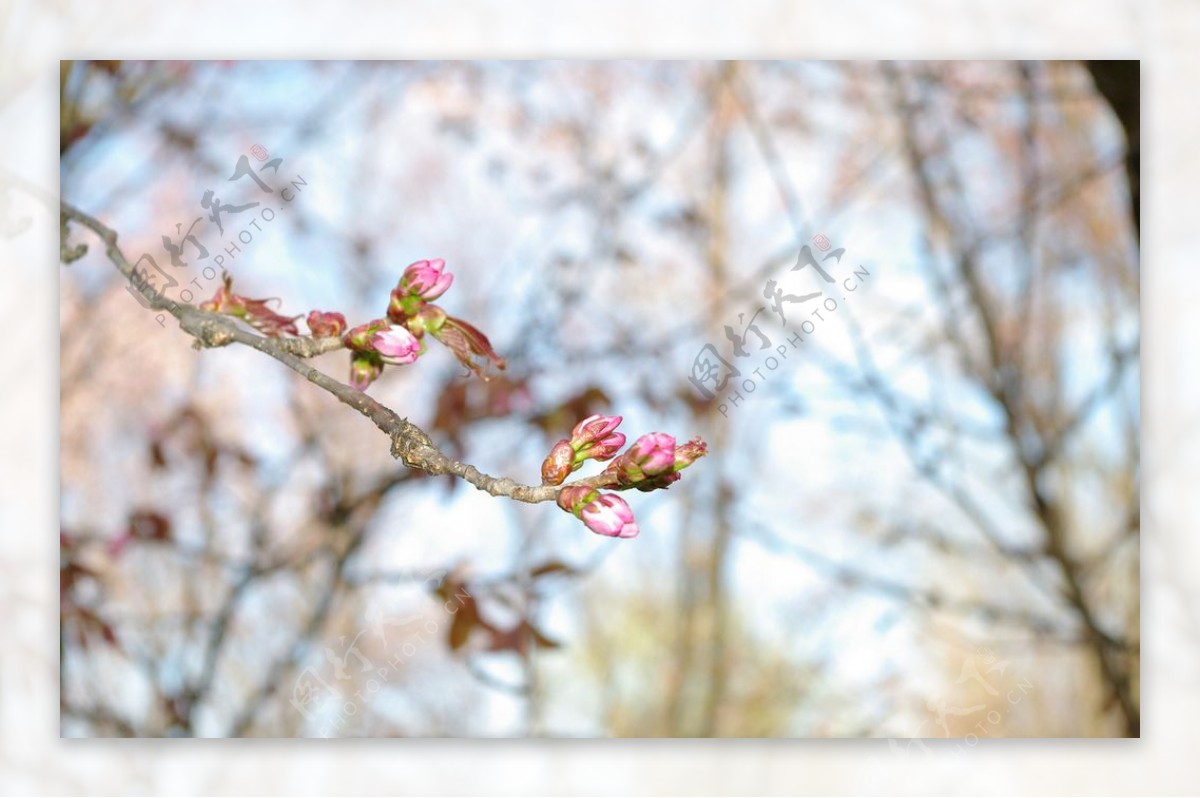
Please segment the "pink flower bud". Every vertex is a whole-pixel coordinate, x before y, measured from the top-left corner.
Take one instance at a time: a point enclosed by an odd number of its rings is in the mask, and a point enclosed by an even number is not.
[[[656,433],[642,435],[630,448],[614,461],[615,469],[621,484],[627,486],[631,486],[648,479],[670,472],[674,468],[676,443],[673,437],[665,433]]]
[[[639,535],[639,530],[635,522],[633,514],[627,503],[616,494],[600,494],[597,490],[584,486],[569,486],[560,490],[556,501],[561,508],[581,519],[595,533],[610,537],[631,538]]]
[[[399,365],[410,364],[416,361],[420,354],[421,345],[418,339],[404,327],[392,326],[374,333],[370,340],[372,348],[385,358],[385,362]]]
[[[324,312],[313,310],[308,315],[306,321],[313,337],[339,337],[347,330],[346,318],[340,313],[334,312]]]
[[[383,369],[383,363],[377,354],[371,353],[356,353],[351,359],[350,380],[350,385],[357,390],[365,391],[368,386],[378,378]]]
[[[405,269],[400,282],[400,287],[406,293],[417,296],[427,301],[435,300],[447,291],[453,281],[453,274],[443,271],[446,262],[441,259],[417,261]]]
[[[569,442],[564,439],[555,444],[541,466],[542,481],[544,485],[560,485],[573,469],[575,453]]]
[[[569,486],[560,490],[556,498],[556,502],[560,508],[579,517],[582,509],[600,494],[597,490],[584,486]]]
[[[608,435],[618,427],[622,420],[622,416],[608,416],[595,414],[577,423],[572,432],[571,445],[577,449],[601,439]]]
[[[632,511],[626,502],[615,494],[603,494],[586,504],[580,512],[580,516],[587,526],[595,533],[609,537],[628,538],[636,537],[639,533]]]
[[[374,347],[372,340],[375,334],[391,327],[391,323],[386,319],[376,319],[353,328],[344,334],[342,339],[345,346],[351,350],[363,352],[374,352]]]
[[[661,433],[652,433],[638,439],[631,448],[609,464],[601,474],[606,480],[604,487],[623,489],[634,488],[647,492],[659,489],[665,489],[681,478],[679,472],[707,454],[707,444],[698,437],[682,445],[676,445],[672,436]],[[673,451],[670,466],[656,474],[666,461],[666,453]]]
[[[447,320],[447,313],[436,305],[426,305],[404,320],[404,326],[418,338],[423,337],[426,332],[436,332],[441,330]]]
[[[614,432],[592,445],[581,449],[576,454],[575,459],[577,464],[581,464],[585,459],[592,459],[601,462],[611,459],[626,444],[626,436],[618,432]]]
[[[388,318],[395,323],[405,323],[420,307],[423,303],[422,299],[410,295],[402,286],[398,286],[391,292],[387,314]]]
[[[654,432],[641,436],[630,449],[630,454],[641,468],[643,472],[649,476],[654,476],[664,473],[673,467],[675,460],[676,441],[673,436],[665,433]]]
[[[575,451],[575,464],[580,464],[588,459],[594,459],[601,462],[610,459],[624,446],[626,439],[623,434],[613,431],[622,421],[622,416],[593,415],[578,423],[573,430],[570,444]]]

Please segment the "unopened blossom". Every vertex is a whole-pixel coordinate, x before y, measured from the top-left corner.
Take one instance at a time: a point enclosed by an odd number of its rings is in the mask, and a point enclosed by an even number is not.
[[[404,327],[396,326],[390,326],[373,334],[370,340],[373,349],[382,356],[385,362],[400,365],[410,364],[416,361],[421,351],[421,343],[415,336]]]
[[[422,352],[422,345],[418,339],[404,327],[391,324],[388,319],[377,319],[355,327],[345,333],[342,340],[345,346],[356,353],[373,355],[373,360],[396,365],[405,365],[414,362]]]
[[[542,481],[544,485],[560,485],[574,468],[575,451],[568,440],[563,439],[557,442],[543,462],[541,469]]]
[[[597,490],[584,486],[570,486],[561,490],[557,498],[557,502],[561,508],[581,519],[594,533],[610,537],[629,538],[636,537],[639,533],[632,511],[624,500],[614,494],[600,494]]]
[[[594,459],[601,462],[612,458],[625,445],[626,437],[615,430],[622,420],[622,416],[608,416],[596,414],[581,421],[573,428],[570,444],[574,450],[576,467],[588,459]]]
[[[365,391],[367,387],[379,377],[383,369],[383,362],[379,355],[371,352],[356,352],[351,359],[350,378],[350,385],[357,390]]]
[[[666,488],[681,478],[679,472],[707,454],[707,444],[698,437],[684,444],[677,444],[672,436],[662,433],[651,433],[642,437],[628,450],[610,463],[601,475],[609,480],[605,486],[622,489],[635,488],[645,492]]]
[[[599,490],[585,486],[573,485],[560,490],[556,498],[556,502],[561,509],[578,516],[584,506],[599,495]]]
[[[436,305],[426,305],[412,315],[405,318],[404,325],[412,334],[419,338],[423,337],[426,332],[436,333],[443,327],[447,318],[446,312]]]
[[[632,510],[624,500],[615,494],[602,494],[584,506],[581,511],[580,516],[590,530],[598,534],[610,537],[627,538],[636,537],[640,531],[635,521]]]
[[[306,322],[313,337],[339,337],[347,330],[347,323],[343,314],[335,312],[324,312],[313,310],[308,314]]]
[[[598,414],[594,414],[578,422],[572,430],[571,443],[573,447],[578,448],[596,441],[613,432],[621,424],[622,416],[609,416]]]
[[[674,437],[666,433],[654,432],[642,436],[625,452],[614,461],[611,467],[618,477],[621,485],[629,486],[667,473],[674,468],[676,443]]]
[[[438,298],[447,291],[453,281],[453,273],[444,271],[445,263],[443,259],[417,261],[406,268],[399,284],[411,294],[418,296],[427,301],[431,301]]]
[[[343,344],[351,350],[363,352],[375,352],[372,340],[376,334],[391,327],[391,322],[387,319],[376,319],[352,328],[343,335]]]
[[[390,297],[388,315],[393,321],[402,322],[417,313],[426,303],[438,298],[447,291],[453,281],[453,275],[449,272],[444,271],[445,261],[441,259],[417,261],[406,268]]]

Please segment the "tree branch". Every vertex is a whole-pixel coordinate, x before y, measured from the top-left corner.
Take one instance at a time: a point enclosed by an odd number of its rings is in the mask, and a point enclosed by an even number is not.
[[[251,347],[273,358],[369,419],[391,439],[391,454],[408,467],[436,475],[453,475],[489,494],[529,503],[554,501],[560,490],[569,486],[604,487],[606,478],[598,476],[578,480],[561,486],[521,484],[510,478],[490,476],[471,465],[453,459],[438,449],[427,433],[375,399],[309,365],[304,359],[341,348],[338,339],[283,339],[260,336],[243,328],[230,316],[204,311],[193,305],[171,301],[143,280],[135,279],[134,268],[117,245],[117,233],[94,217],[61,200],[60,205],[62,217],[88,228],[105,242],[107,258],[147,301],[151,308],[168,313],[179,321],[180,328],[195,339],[195,348],[214,348],[236,343]],[[78,246],[69,249],[65,240],[61,241],[64,262],[69,262],[83,255]]]

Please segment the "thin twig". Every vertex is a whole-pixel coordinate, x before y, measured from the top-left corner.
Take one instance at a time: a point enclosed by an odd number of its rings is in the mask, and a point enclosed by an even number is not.
[[[453,459],[438,449],[427,433],[375,399],[309,365],[304,358],[339,348],[340,344],[325,343],[320,339],[283,339],[260,336],[243,328],[231,317],[202,310],[193,305],[168,300],[144,280],[136,279],[134,268],[117,245],[117,233],[94,217],[63,201],[60,205],[62,216],[91,230],[105,242],[107,258],[147,301],[152,309],[166,312],[178,320],[181,329],[196,339],[196,348],[214,348],[236,343],[251,347],[273,358],[369,419],[391,439],[391,454],[408,467],[436,475],[453,475],[492,495],[529,503],[554,501],[560,490],[571,485],[603,487],[607,481],[599,476],[582,479],[562,486],[521,484],[510,478],[490,476],[471,465]],[[73,254],[63,239],[63,249]]]

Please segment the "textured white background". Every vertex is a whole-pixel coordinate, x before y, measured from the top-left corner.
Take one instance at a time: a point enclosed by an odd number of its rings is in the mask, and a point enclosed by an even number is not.
[[[192,3],[0,0],[0,166],[56,194],[57,59],[64,57],[244,58],[677,57],[814,58],[1142,57],[1143,61],[1143,229],[1144,415],[1143,740],[1098,741],[992,740],[970,748],[952,740],[900,755],[885,741],[59,741],[56,697],[57,317],[57,219],[52,209],[22,193],[0,196],[0,218],[29,218],[31,231],[0,243],[0,712],[0,792],[22,794],[86,793],[217,794],[543,793],[766,794],[881,792],[983,794],[1195,793],[1200,790],[1196,723],[1200,720],[1200,492],[1200,457],[1194,444],[1200,427],[1200,379],[1194,372],[1200,294],[1196,77],[1200,72],[1200,4],[1194,0],[1099,2],[1087,0],[761,2],[564,2],[221,2]]]

